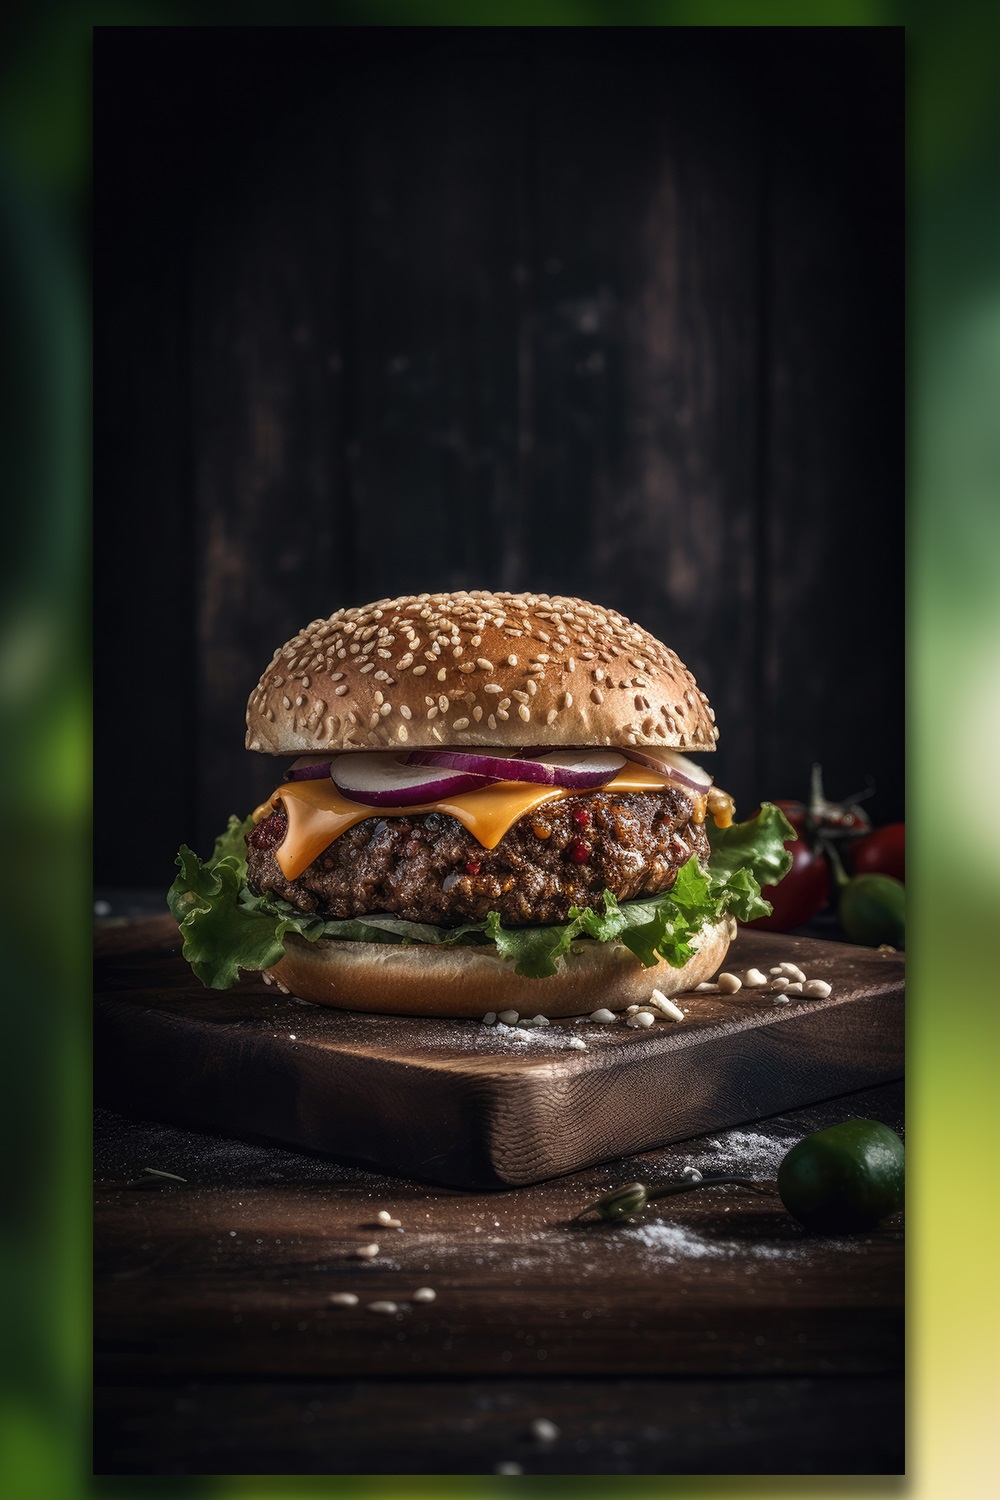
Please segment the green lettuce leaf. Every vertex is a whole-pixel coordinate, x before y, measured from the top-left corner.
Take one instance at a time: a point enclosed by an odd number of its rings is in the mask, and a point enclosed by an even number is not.
[[[183,940],[183,954],[202,983],[209,988],[224,989],[235,983],[239,968],[259,970],[272,966],[282,957],[284,928],[267,914],[248,909],[239,900],[246,881],[245,835],[253,821],[231,817],[226,831],[217,839],[211,856],[204,863],[186,845],[181,848],[177,861],[181,871],[167,893],[168,907],[179,925]]]
[[[649,968],[661,960],[681,968],[697,950],[700,931],[728,911],[745,922],[770,913],[771,907],[760,895],[761,884],[774,885],[790,869],[791,857],[782,845],[795,835],[782,812],[766,803],[756,817],[725,830],[709,829],[712,856],[706,872],[693,857],[681,868],[670,891],[620,904],[609,890],[602,894],[601,909],[573,907],[565,924],[504,928],[496,911],[482,921],[450,929],[384,914],[331,921],[299,910],[271,893],[256,894],[247,887],[245,837],[253,822],[233,817],[204,863],[185,845],[178,855],[179,873],[168,893],[168,903],[184,938],[183,954],[205,986],[222,989],[234,983],[240,969],[258,971],[275,965],[284,954],[284,937],[291,932],[309,941],[332,940],[455,946],[490,945],[522,975],[541,978],[555,974],[579,941],[621,941]]]
[[[708,832],[711,854],[709,868],[713,878],[727,877],[742,869],[748,870],[759,886],[776,885],[792,867],[792,854],[784,848],[784,841],[796,839],[797,835],[782,811],[774,804],[765,802],[756,816],[744,822],[732,824],[729,828],[719,829],[709,823]]]

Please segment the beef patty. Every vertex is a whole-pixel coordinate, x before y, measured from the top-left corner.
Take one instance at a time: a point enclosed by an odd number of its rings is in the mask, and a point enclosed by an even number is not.
[[[247,835],[249,885],[258,892],[272,891],[301,910],[337,919],[389,912],[410,920],[446,926],[481,920],[495,909],[506,926],[564,922],[571,906],[597,905],[605,888],[622,901],[668,889],[692,853],[705,863],[710,851],[703,825],[694,821],[691,800],[673,787],[661,793],[590,793],[541,806],[512,825],[493,850],[485,850],[460,822],[440,812],[388,819],[372,816],[343,833],[293,882],[283,877],[274,853],[288,826],[283,811],[272,814]]]

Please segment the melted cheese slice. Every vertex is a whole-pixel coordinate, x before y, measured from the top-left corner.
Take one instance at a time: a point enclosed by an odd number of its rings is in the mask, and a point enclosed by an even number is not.
[[[492,850],[515,822],[541,805],[581,794],[577,791],[522,782],[500,782],[449,798],[397,808],[369,806],[344,798],[328,777],[282,784],[258,813],[266,816],[280,801],[288,818],[288,831],[275,856],[285,879],[295,880],[337,837],[359,822],[374,817],[382,819],[434,812],[446,813],[461,823],[485,849]],[[668,778],[642,765],[629,763],[609,782],[594,790],[622,792],[661,792],[670,784]],[[704,798],[694,798],[696,820],[703,821],[705,808]]]

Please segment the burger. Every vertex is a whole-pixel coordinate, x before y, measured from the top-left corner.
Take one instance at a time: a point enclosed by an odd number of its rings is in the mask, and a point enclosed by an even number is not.
[[[718,735],[709,701],[675,653],[623,615],[572,597],[471,591],[385,599],[314,621],[277,650],[248,701],[246,747],[285,761],[271,797],[242,821],[234,815],[206,861],[183,846],[168,900],[184,939],[184,954],[205,986],[226,989],[244,971],[259,972],[302,1000],[363,1011],[476,1018],[506,1010],[557,1018],[690,991],[722,965],[738,919],[769,914],[759,887],[777,883],[791,862],[783,841],[793,835],[780,810],[766,803],[748,823],[734,823],[732,800],[693,756],[714,752]]]

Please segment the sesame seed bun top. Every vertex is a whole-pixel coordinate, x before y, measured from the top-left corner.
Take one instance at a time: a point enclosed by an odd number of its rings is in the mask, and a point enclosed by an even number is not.
[[[570,597],[473,591],[382,600],[313,621],[276,653],[248,702],[246,747],[272,754],[449,746],[488,747],[552,745],[669,747],[696,752],[714,751],[718,733],[708,701],[676,654],[621,614]]]

